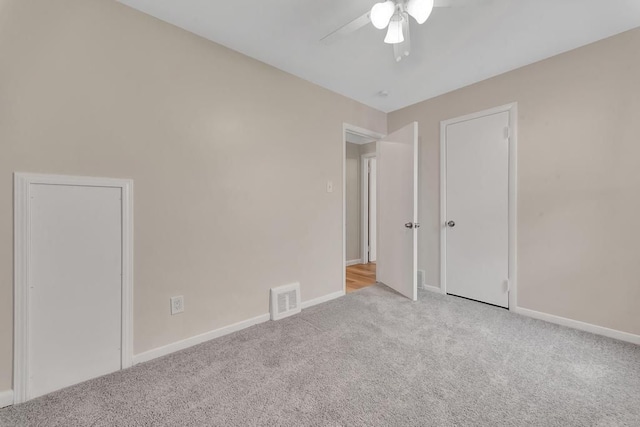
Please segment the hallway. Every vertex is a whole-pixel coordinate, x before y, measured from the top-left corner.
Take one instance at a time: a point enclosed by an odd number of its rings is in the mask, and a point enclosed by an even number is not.
[[[369,263],[367,264],[358,264],[346,267],[346,293],[350,293],[372,285],[376,283],[376,263]]]

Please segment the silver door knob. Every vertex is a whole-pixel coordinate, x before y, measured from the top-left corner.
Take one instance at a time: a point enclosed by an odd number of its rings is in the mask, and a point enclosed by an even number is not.
[[[405,227],[411,229],[413,228],[414,224],[411,222],[407,223],[405,223]]]
[[[450,227],[455,227],[455,222],[453,221],[449,221],[445,224]]]

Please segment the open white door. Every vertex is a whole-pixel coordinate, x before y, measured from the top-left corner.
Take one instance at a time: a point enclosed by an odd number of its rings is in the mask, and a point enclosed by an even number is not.
[[[380,140],[377,145],[377,220],[378,227],[377,240],[377,280],[413,300],[417,300],[417,226],[417,177],[418,123],[414,122]]]

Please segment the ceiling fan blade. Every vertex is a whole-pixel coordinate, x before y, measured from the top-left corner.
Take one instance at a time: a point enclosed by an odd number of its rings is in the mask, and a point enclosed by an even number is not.
[[[370,12],[368,12],[346,24],[335,31],[322,38],[320,41],[325,44],[331,44],[345,37],[370,23]]]

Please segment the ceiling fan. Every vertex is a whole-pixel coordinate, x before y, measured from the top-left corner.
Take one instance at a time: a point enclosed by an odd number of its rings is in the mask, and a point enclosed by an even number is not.
[[[453,0],[388,0],[374,4],[371,10],[324,37],[321,42],[329,44],[371,23],[378,29],[388,29],[383,42],[393,45],[394,57],[398,62],[410,54],[410,37],[409,24],[411,16],[419,24],[423,24],[430,16],[434,7],[451,7]]]

